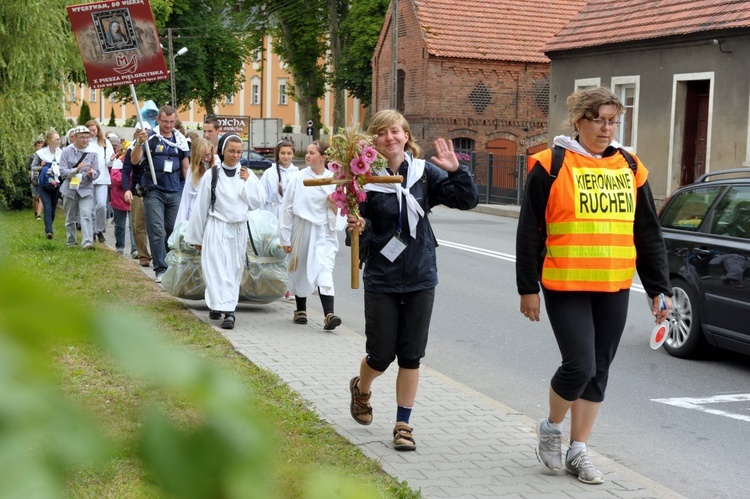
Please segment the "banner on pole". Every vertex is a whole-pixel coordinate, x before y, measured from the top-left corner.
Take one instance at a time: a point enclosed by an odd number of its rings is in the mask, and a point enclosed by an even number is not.
[[[88,81],[88,86],[93,89],[164,80],[169,77],[150,5],[148,0],[110,0],[93,3],[67,6],[69,18],[83,61]]]

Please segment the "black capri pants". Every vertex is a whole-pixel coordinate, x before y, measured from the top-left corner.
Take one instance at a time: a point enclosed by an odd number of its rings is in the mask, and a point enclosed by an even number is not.
[[[555,291],[543,288],[546,309],[562,356],[562,363],[552,378],[551,386],[555,393],[567,401],[574,401],[580,398],[592,402],[603,402],[610,366],[616,353],[626,322],[629,299],[629,289],[621,290],[617,292],[569,292]]]
[[[435,293],[435,288],[407,293],[381,293],[364,291],[365,309],[366,361],[369,367],[379,372],[384,372],[397,356],[399,367],[409,369],[419,369],[420,361],[425,355],[427,341]]]

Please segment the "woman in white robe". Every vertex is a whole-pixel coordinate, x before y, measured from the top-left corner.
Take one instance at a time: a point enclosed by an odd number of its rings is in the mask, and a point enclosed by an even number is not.
[[[189,220],[184,240],[201,251],[201,265],[206,286],[205,299],[210,310],[209,319],[220,319],[223,312],[225,317],[220,327],[233,330],[235,323],[235,310],[238,302],[240,285],[247,254],[248,229],[247,224],[249,211],[262,208],[265,198],[265,194],[257,177],[247,169],[239,166],[243,143],[238,135],[225,135],[219,143],[219,154],[223,164],[217,167],[217,178],[214,201],[211,196],[213,171],[209,170],[201,179],[196,199]]]
[[[339,246],[336,231],[341,225],[338,221],[338,210],[330,195],[335,189],[335,185],[315,186],[303,186],[304,179],[327,178],[334,176],[326,167],[327,159],[325,155],[328,146],[325,142],[315,141],[308,146],[306,153],[306,162],[308,166],[296,173],[290,182],[283,199],[280,223],[280,243],[290,256],[289,265],[289,289],[295,296],[297,306],[293,318],[295,323],[307,324],[306,306],[307,297],[317,289],[319,293],[325,317],[324,330],[332,330],[341,324],[341,319],[334,314],[334,293],[333,272],[336,254]]]
[[[262,174],[261,181],[266,193],[266,201],[264,209],[275,214],[278,220],[281,218],[281,207],[284,195],[287,191],[290,180],[299,168],[292,163],[295,154],[294,145],[291,141],[282,140],[277,145],[275,149],[275,163]]]

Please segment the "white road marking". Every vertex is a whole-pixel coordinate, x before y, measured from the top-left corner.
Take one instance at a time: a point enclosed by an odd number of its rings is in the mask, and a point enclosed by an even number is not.
[[[449,241],[438,239],[439,245],[451,248],[478,254],[512,262],[516,261],[515,255],[507,254],[486,249]],[[631,290],[642,293],[646,293],[642,285],[634,282],[631,287]]]
[[[513,262],[516,260],[514,255],[507,254],[485,249],[462,244],[438,239],[438,243],[443,246],[478,254]]]
[[[745,402],[750,401],[750,394],[729,394],[727,395],[718,395],[706,398],[679,398],[657,399],[651,399],[651,401],[665,404],[683,408],[696,410],[715,415],[736,419],[750,423],[750,416],[711,408],[706,406],[710,404]]]

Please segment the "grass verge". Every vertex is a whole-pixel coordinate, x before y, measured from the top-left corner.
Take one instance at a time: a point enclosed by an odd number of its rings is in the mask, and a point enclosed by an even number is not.
[[[261,417],[273,428],[274,453],[268,457],[280,497],[313,497],[311,479],[322,470],[345,477],[371,491],[373,497],[396,498],[419,498],[419,494],[384,473],[375,462],[367,458],[354,446],[337,434],[306,407],[305,403],[272,373],[258,368],[237,352],[220,334],[197,318],[179,302],[159,292],[152,282],[135,265],[111,251],[83,251],[79,247],[67,248],[64,236],[64,217],[59,211],[55,226],[55,240],[45,240],[42,222],[34,221],[31,211],[0,214],[0,258],[22,272],[39,290],[39,310],[65,314],[64,303],[69,300],[85,303],[87,308],[97,311],[112,305],[138,311],[157,325],[159,332],[172,343],[189,350],[193,356],[219,364],[237,375],[256,396],[253,400]],[[85,341],[64,340],[54,344],[48,357],[57,383],[65,393],[94,417],[97,425],[114,443],[116,453],[102,467],[77,471],[66,477],[66,486],[71,497],[122,498],[164,497],[163,491],[144,467],[139,457],[135,436],[147,406],[156,400],[167,410],[169,418],[187,426],[199,416],[190,403],[122,373],[99,348]]]

